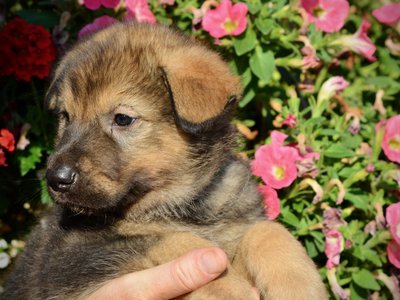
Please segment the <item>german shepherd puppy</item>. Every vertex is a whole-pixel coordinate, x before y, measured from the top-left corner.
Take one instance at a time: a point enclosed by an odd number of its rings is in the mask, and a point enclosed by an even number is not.
[[[251,287],[255,285],[265,299],[295,300],[326,299],[326,291],[316,268],[298,241],[280,224],[264,220],[262,200],[253,183],[248,165],[233,154],[235,135],[229,120],[235,103],[241,93],[239,79],[232,75],[227,66],[217,54],[189,38],[166,27],[131,24],[119,24],[98,33],[76,45],[63,59],[57,68],[47,95],[49,106],[60,118],[55,150],[49,159],[46,177],[50,193],[56,204],[52,210],[38,225],[7,284],[3,299],[84,299],[111,279],[170,261],[192,249],[215,245],[225,250],[231,262],[224,275],[183,298],[188,299],[252,299]]]

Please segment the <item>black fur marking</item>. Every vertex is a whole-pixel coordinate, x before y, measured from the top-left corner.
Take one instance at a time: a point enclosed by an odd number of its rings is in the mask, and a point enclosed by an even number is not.
[[[226,161],[222,164],[221,168],[215,173],[209,184],[202,189],[197,195],[183,205],[182,204],[174,206],[170,210],[170,217],[176,219],[176,220],[186,224],[203,225],[212,225],[222,220],[216,218],[213,214],[212,208],[209,206],[211,199],[209,198],[216,190],[220,185],[225,176],[227,170],[230,165],[235,159],[233,156],[229,156]]]

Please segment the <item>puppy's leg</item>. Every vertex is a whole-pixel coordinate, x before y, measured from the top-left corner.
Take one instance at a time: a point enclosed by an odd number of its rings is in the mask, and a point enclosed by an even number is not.
[[[229,299],[252,300],[256,299],[254,291],[250,283],[237,273],[229,264],[226,271],[221,276],[197,290],[178,299],[193,300]],[[215,246],[210,242],[194,235],[190,233],[170,233],[154,246],[150,250],[148,254],[151,260],[155,262],[157,265],[174,259],[193,249],[205,247]]]
[[[307,255],[305,250],[299,242],[288,232],[286,228],[278,223],[265,221],[258,223],[250,228],[246,233],[240,243],[233,262],[233,267],[244,274],[253,281],[264,297],[269,300],[321,300],[328,299],[324,285],[316,268],[312,261]]]

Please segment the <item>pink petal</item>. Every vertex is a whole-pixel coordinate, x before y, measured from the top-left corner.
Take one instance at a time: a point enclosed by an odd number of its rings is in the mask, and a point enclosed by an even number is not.
[[[156,19],[154,15],[151,11],[146,0],[126,0],[126,2],[128,13],[126,17],[127,20],[132,20],[132,19],[140,23],[156,23]]]
[[[320,19],[326,21],[321,25],[324,29],[320,28],[326,32],[336,32],[340,30],[344,25],[346,19],[349,13],[349,4],[347,0],[320,0],[320,4],[322,9],[326,11],[325,16]]]
[[[215,9],[207,11],[204,16],[202,21],[202,25],[205,30],[212,36],[216,38],[220,38],[227,35],[238,35],[244,32],[246,28],[247,24],[247,20],[246,16],[247,12],[247,5],[244,3],[238,3],[232,6],[231,0],[222,0],[220,4]],[[224,26],[226,22],[236,22],[236,27],[230,32],[227,31]]]
[[[259,186],[257,188],[260,194],[263,196],[265,209],[265,214],[268,220],[273,220],[277,218],[279,216],[280,212],[280,204],[276,190],[268,186]]]
[[[101,5],[100,0],[84,0],[83,3],[88,9],[93,10],[97,10]]]
[[[393,4],[388,4],[381,7],[377,9],[373,10],[372,15],[380,22],[387,25],[392,26],[396,25],[396,24],[400,19],[400,3],[391,3]]]
[[[307,11],[307,17],[309,22],[315,22],[316,28],[326,32],[337,32],[342,28],[349,13],[349,4],[347,0],[302,0],[301,3],[302,7]],[[314,10],[318,8],[322,10],[323,14],[319,16],[314,15]]]
[[[316,8],[318,5],[319,1],[317,0],[301,0],[301,5],[308,13],[312,14],[315,7]]]
[[[81,38],[86,35],[91,34],[92,34],[105,28],[113,24],[118,22],[118,20],[109,16],[105,15],[94,20],[93,23],[88,24],[81,29],[78,34],[78,37]]]
[[[222,25],[225,20],[225,17],[221,17],[218,13],[213,10],[209,10],[204,16],[202,22],[202,26],[205,31],[209,32],[209,34],[215,38],[220,38],[226,35],[228,35],[228,32],[224,29]]]
[[[271,143],[274,145],[279,146],[283,146],[284,141],[285,141],[288,136],[289,135],[287,135],[276,130],[273,130],[270,135],[271,137]]]
[[[289,186],[297,177],[297,168],[295,162],[297,160],[298,156],[297,150],[291,147],[285,147],[273,145],[263,145],[256,151],[255,158],[252,164],[253,175],[260,176],[265,183],[273,188],[278,189]],[[282,178],[279,178],[275,175],[277,167],[283,170]]]
[[[388,258],[391,264],[397,268],[400,269],[400,245],[398,244],[393,240],[388,243],[387,248]]]
[[[400,245],[400,202],[394,204],[392,204],[387,207],[386,212],[386,220],[390,228],[390,231],[395,241]]]
[[[233,5],[232,9],[230,13],[231,19],[237,22],[237,27],[233,30],[232,35],[239,35],[245,31],[247,24],[247,20],[246,15],[248,11],[247,5],[244,3],[238,3],[234,5]]]
[[[328,231],[325,235],[326,240],[325,243],[325,255],[326,255],[328,259],[327,264],[327,268],[330,269],[340,264],[340,253],[342,250],[342,244],[343,238],[341,232],[336,229],[333,229]]]
[[[390,118],[386,121],[384,136],[382,142],[382,148],[384,152],[388,159],[394,162],[400,163],[400,115],[397,115]]]

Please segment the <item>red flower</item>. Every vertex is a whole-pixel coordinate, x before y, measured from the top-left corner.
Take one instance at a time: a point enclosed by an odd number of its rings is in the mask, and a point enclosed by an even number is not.
[[[279,216],[280,212],[280,204],[276,190],[268,186],[263,185],[257,188],[259,192],[263,197],[264,201],[265,215],[268,220],[273,220],[275,219]]]
[[[92,23],[86,25],[79,31],[78,35],[79,39],[86,35],[91,34],[92,34],[103,29],[112,25],[113,24],[118,22],[118,20],[109,16],[105,15],[95,19]]]
[[[308,22],[315,23],[317,29],[319,29],[325,32],[336,32],[340,30],[343,26],[346,19],[349,13],[349,4],[347,0],[301,0],[301,6],[305,9],[306,13],[306,18]]]
[[[5,76],[14,74],[17,79],[28,81],[34,76],[42,79],[48,76],[50,72],[51,65],[55,58],[55,50],[52,42],[51,35],[44,27],[37,25],[28,23],[22,19],[18,18],[13,18],[4,28],[0,35],[0,75]]]
[[[7,166],[5,155],[4,151],[1,149],[0,150],[0,166]]]
[[[10,152],[13,152],[15,149],[15,140],[13,135],[9,130],[5,129],[1,129],[0,132],[0,146],[1,146]]]
[[[389,26],[395,26],[400,19],[400,3],[390,3],[392,4],[387,4],[377,9],[373,10],[372,15],[380,22]]]
[[[204,29],[208,32],[215,38],[220,38],[227,35],[239,35],[245,31],[247,25],[247,21],[246,16],[248,9],[246,3],[239,3],[232,5],[232,2],[229,0],[222,0],[221,2],[215,9],[207,11],[203,18],[202,24]]]

